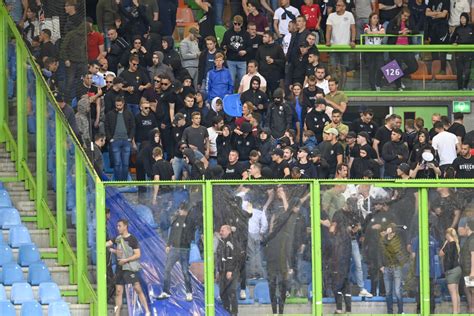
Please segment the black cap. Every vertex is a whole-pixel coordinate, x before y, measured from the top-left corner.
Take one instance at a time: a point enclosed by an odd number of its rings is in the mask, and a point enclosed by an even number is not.
[[[319,155],[321,155],[321,151],[317,148],[314,148],[310,153],[311,157],[321,156]]]
[[[299,151],[303,151],[307,153],[307,154],[311,154],[309,153],[311,152],[308,147],[304,146],[300,148],[299,147]]]
[[[348,133],[346,137],[346,139],[349,138],[356,138],[357,136],[355,132],[352,131],[348,132]]]
[[[280,155],[278,156],[283,157],[284,153],[282,149],[280,148],[276,148],[272,151],[271,155]]]
[[[320,104],[327,105],[327,103],[325,99],[323,98],[318,98],[317,100],[316,98],[315,104]]]
[[[358,136],[362,136],[362,137],[366,138],[367,142],[370,143],[371,139],[369,134],[367,132],[363,131],[361,132],[359,132]]]
[[[400,164],[399,164],[397,168],[401,170],[404,173],[408,175],[411,169],[409,165],[406,163],[402,163]]]

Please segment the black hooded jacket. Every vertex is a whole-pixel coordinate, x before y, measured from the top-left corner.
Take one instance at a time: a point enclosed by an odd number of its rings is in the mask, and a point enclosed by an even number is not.
[[[141,146],[141,148],[137,156],[137,168],[142,167],[147,175],[151,178],[153,178],[153,172],[152,168],[155,161],[154,161],[152,153],[154,148],[158,147],[162,148],[162,145],[160,143],[156,143],[154,138],[156,130],[155,129],[148,132],[148,141],[144,141]]]
[[[256,54],[256,59],[259,65],[259,71],[267,80],[271,80],[273,81],[281,79],[284,70],[286,59],[283,50],[279,44],[275,43],[270,44],[264,44],[259,47]],[[269,64],[265,61],[267,56],[271,57],[275,61],[271,64]]]
[[[260,90],[260,85],[261,81],[259,76],[253,76],[250,82],[250,89],[247,90],[241,94],[241,102],[244,103],[248,101],[250,101],[256,108],[256,112],[260,113],[260,115],[264,115],[266,112],[270,101],[268,98],[267,94]],[[257,81],[259,85],[257,89],[255,91],[252,87],[253,82]],[[263,109],[259,109],[258,107],[259,103],[263,105]]]
[[[464,17],[468,20],[467,21],[466,25],[459,25],[454,31],[451,37],[451,43],[462,44],[473,44],[474,42],[474,29],[473,25],[468,22],[470,22],[468,13],[462,13],[460,17]]]
[[[166,49],[162,49],[163,55],[164,53],[164,58],[162,62],[167,65],[172,66],[172,65],[174,61],[176,65],[176,62],[181,63],[181,61],[180,57],[178,53],[174,48],[174,41],[172,37],[170,36],[164,36],[162,39],[168,43],[168,48]]]

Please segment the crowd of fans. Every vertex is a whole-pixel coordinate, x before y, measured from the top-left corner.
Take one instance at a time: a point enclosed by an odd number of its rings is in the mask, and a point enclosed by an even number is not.
[[[267,179],[474,178],[474,132],[465,129],[462,113],[454,113],[452,118],[434,113],[430,123],[420,118],[404,120],[395,114],[375,119],[373,109],[359,107],[360,117],[348,124],[343,117],[350,104],[342,89],[354,61],[348,53],[330,53],[328,64],[321,61],[317,45],[357,45],[360,33],[370,35],[362,45],[409,45],[418,41],[418,37],[406,36],[423,33],[430,43],[474,44],[469,20],[470,6],[468,1],[423,1],[379,0],[377,9],[372,1],[287,1],[230,1],[231,23],[219,44],[213,26],[223,24],[224,0],[195,0],[204,12],[198,28],[191,27],[178,46],[173,38],[176,22],[177,1],[166,0],[98,1],[95,19],[85,17],[76,0],[65,0],[59,35],[45,27],[43,22],[55,15],[51,2],[6,0],[6,2],[71,127],[90,154],[97,170],[102,173],[104,166],[102,152],[105,148],[110,155],[115,180],[127,180],[132,162],[137,180],[226,179]],[[414,274],[419,273],[416,192],[408,190],[386,190],[366,185],[353,186],[337,185],[322,191],[321,199],[323,238],[324,292],[336,300],[337,313],[351,310],[351,283],[356,284],[359,297],[387,296],[387,313],[393,313],[393,295],[397,298],[398,312],[403,313],[402,281],[408,283],[407,270],[410,263],[415,263]],[[283,313],[286,296],[301,296],[311,279],[311,241],[309,191],[304,186],[218,188],[215,199],[216,265],[222,302],[231,315],[238,314],[237,294],[245,300],[247,279],[268,279],[273,313]],[[459,312],[459,282],[462,276],[472,276],[470,259],[474,248],[474,222],[466,220],[459,225],[466,205],[471,202],[468,193],[439,188],[433,195],[430,220],[432,239],[429,250],[442,256],[454,313]],[[177,261],[185,266],[186,300],[193,300],[186,262],[197,225],[188,218],[189,205],[182,205],[169,223],[168,254],[162,300],[170,296],[170,272]],[[365,54],[370,89],[379,90],[385,83],[379,68],[385,63],[383,54]],[[468,52],[455,54],[459,90],[469,86],[471,56]],[[395,80],[396,89],[404,90],[404,79],[418,68],[415,53],[389,54],[403,66],[405,77]],[[224,110],[224,97],[239,92],[243,115],[232,116]],[[160,195],[169,193],[164,186],[154,186],[151,203],[157,206]],[[466,286],[470,312],[474,312],[474,293]],[[431,56],[446,70],[446,53]],[[468,239],[460,246],[456,230]],[[372,290],[367,290],[363,280],[369,277]],[[351,261],[356,266],[351,279]],[[398,36],[385,39],[384,33]]]
[[[39,1],[28,5],[17,21],[73,129],[86,148],[108,148],[116,180],[127,180],[132,155],[137,179],[200,179],[204,177],[229,179],[264,178],[424,178],[447,177],[472,178],[474,162],[470,152],[473,145],[472,133],[466,133],[462,114],[454,114],[453,120],[433,113],[432,126],[419,118],[403,122],[397,114],[375,119],[370,108],[360,107],[360,118],[346,125],[343,117],[349,105],[347,97],[341,89],[350,60],[348,53],[331,53],[329,65],[320,62],[317,46],[325,38],[326,44],[355,44],[358,33],[385,33],[407,35],[423,28],[426,37],[435,42],[450,32],[458,39],[466,32],[456,16],[468,9],[463,6],[450,9],[447,2],[432,1],[427,4],[379,1],[379,13],[374,13],[371,1],[314,3],[310,0],[292,5],[286,0],[281,0],[275,11],[272,4],[247,1],[238,6],[232,5],[232,24],[219,44],[213,34],[204,34],[214,28],[203,27],[203,23],[222,24],[210,14],[221,9],[219,3],[197,1],[205,13],[200,29],[192,27],[177,49],[172,36],[174,29],[159,7],[169,1],[127,1],[99,1],[96,10],[97,32],[92,18],[85,19],[75,0],[67,0],[59,39],[53,44],[51,30],[41,27],[41,22],[53,13]],[[224,111],[224,96],[239,92],[243,110],[240,117],[231,116]],[[369,77],[372,88],[378,89],[382,81],[378,57],[367,60],[375,72]],[[155,166],[155,147],[161,148],[161,158],[172,163],[172,172],[162,172]],[[404,53],[394,57],[406,65],[405,75],[417,64]],[[397,45],[408,44],[414,37],[389,37]],[[369,37],[367,44],[383,43],[383,38]],[[457,53],[456,58],[464,60],[463,69],[471,58]],[[102,171],[100,154],[94,153],[98,168]],[[15,1],[10,7],[13,14],[18,5]],[[399,88],[403,87],[402,79],[395,81]],[[87,48],[85,42],[81,36],[87,36]],[[267,22],[273,15],[273,24]]]

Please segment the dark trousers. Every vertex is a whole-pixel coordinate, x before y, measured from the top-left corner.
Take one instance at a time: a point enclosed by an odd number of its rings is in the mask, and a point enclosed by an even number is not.
[[[379,288],[379,296],[385,296],[385,289],[383,277],[383,273],[376,267],[369,267],[369,272],[371,283],[371,293],[373,296],[377,296],[377,288]]]
[[[67,102],[70,102],[76,95],[76,89],[83,75],[86,74],[87,68],[86,63],[75,62],[71,62],[70,67],[66,67],[66,84],[65,97]]]
[[[471,70],[471,65],[472,57],[471,53],[457,53],[455,57],[456,62],[457,78],[458,89],[460,90],[463,89],[467,89],[469,83]]]
[[[177,2],[177,1],[166,0],[158,1],[159,5],[159,19],[162,23],[162,27],[161,34],[165,36],[172,36],[176,25]]]
[[[364,58],[367,69],[370,88],[375,91],[376,86],[381,87],[382,73],[380,69],[383,65],[383,54],[381,53],[365,53]]]
[[[333,277],[332,282],[333,292],[336,302],[336,310],[342,310],[342,302],[344,301],[347,313],[351,312],[351,288],[347,273],[343,275],[338,271],[332,271]]]
[[[229,281],[226,277],[226,273],[224,271],[220,278],[220,296],[225,310],[226,310],[233,316],[238,314],[237,289],[236,287],[238,278],[236,277],[234,272],[231,279]]]
[[[278,313],[283,315],[283,311],[286,298],[287,286],[287,273],[278,272],[269,270],[268,272],[269,290],[273,314],[277,314],[277,303],[276,290],[278,286],[280,299],[278,302],[278,309],[279,309]]]
[[[406,52],[402,52],[404,53],[392,53],[390,54],[391,58],[396,59],[397,62],[403,69],[404,77],[407,77],[418,69],[418,66],[414,53]],[[396,85],[397,88],[401,88],[401,78],[395,81]],[[403,68],[403,63],[404,65],[405,63],[406,67],[407,68]]]

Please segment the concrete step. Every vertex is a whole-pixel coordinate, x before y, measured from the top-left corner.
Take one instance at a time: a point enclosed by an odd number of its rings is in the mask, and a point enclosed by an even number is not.
[[[36,245],[39,248],[48,248],[50,247],[49,240],[49,231],[46,229],[29,229],[29,232],[32,240]],[[75,233],[76,235],[75,229],[68,229],[68,241],[70,242],[71,246],[71,247],[75,247]],[[9,230],[2,230],[3,236],[3,240],[8,241],[9,234]]]
[[[9,171],[4,171],[0,170],[0,178],[6,178],[13,177],[17,177],[17,172]]]
[[[61,291],[77,291],[77,286],[75,285],[58,285]],[[67,302],[73,304],[77,304],[77,297],[71,296],[63,296],[62,298]],[[32,286],[34,297],[35,299],[39,301],[39,286]],[[10,297],[11,290],[12,286],[5,286],[5,290],[6,292],[7,298]]]
[[[13,171],[14,172],[16,171],[16,167],[14,163],[9,160],[5,161],[1,161],[0,159],[0,170],[3,172]]]
[[[72,316],[88,316],[92,314],[89,310],[89,305],[87,304],[69,304],[69,308]],[[43,305],[42,307],[43,315],[46,316],[48,315],[48,305]],[[17,316],[20,316],[21,307],[20,305],[16,305],[15,307],[16,313]],[[111,315],[113,314],[108,314]]]

